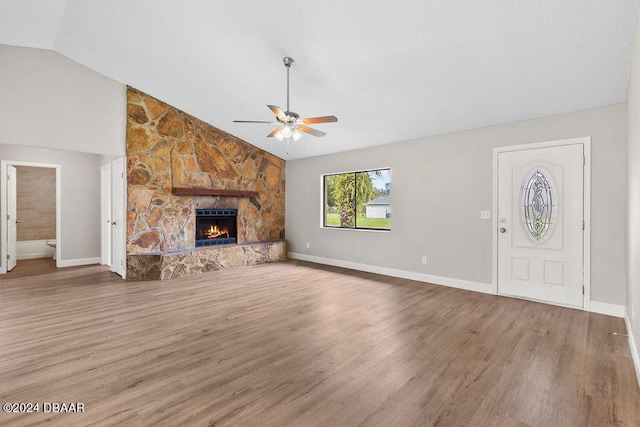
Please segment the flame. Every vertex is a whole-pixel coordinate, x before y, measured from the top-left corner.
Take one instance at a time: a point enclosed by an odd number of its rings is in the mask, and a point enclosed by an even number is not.
[[[217,225],[211,225],[210,229],[205,232],[205,237],[208,239],[213,239],[221,236],[226,235],[227,239],[229,236],[228,230],[222,230],[218,229]]]

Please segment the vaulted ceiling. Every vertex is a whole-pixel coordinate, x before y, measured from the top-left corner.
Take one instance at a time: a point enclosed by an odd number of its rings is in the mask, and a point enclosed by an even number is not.
[[[143,0],[0,0],[0,44],[52,49],[111,78],[144,91],[286,160],[366,147],[625,102],[636,0],[324,0],[273,1]],[[334,114],[340,122],[313,126],[327,133],[322,139],[306,135],[285,152],[285,144],[267,136],[274,127],[266,124],[235,124],[232,120],[272,120],[267,104],[286,107],[286,72],[281,59],[286,55],[296,59],[291,71],[291,109],[304,117]]]

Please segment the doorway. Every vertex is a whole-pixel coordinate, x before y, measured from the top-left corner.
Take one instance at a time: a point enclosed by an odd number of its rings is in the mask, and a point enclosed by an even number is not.
[[[53,239],[49,237],[41,242],[34,240],[21,246],[28,248],[32,246],[37,247],[41,246],[53,248],[53,253],[56,260],[56,268],[60,259],[62,245],[61,238],[61,165],[41,163],[1,160],[0,165],[0,188],[2,192],[2,202],[0,208],[0,230],[1,241],[0,250],[0,274],[6,273],[14,268],[19,257],[18,236],[18,226],[21,222],[17,212],[18,189],[17,182],[17,168],[45,168],[54,170],[55,178],[55,198],[54,209],[49,209],[55,211],[55,232],[48,231],[55,235]],[[21,257],[29,257],[29,254],[22,254]],[[41,250],[36,247],[36,251]]]
[[[494,255],[494,281],[497,293],[501,295],[534,300],[551,304],[589,310],[590,282],[589,274],[590,138],[573,139],[499,148],[494,148]]]

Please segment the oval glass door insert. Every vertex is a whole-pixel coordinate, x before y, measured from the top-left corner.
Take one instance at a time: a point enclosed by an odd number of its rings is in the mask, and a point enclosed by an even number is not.
[[[555,224],[556,211],[555,198],[555,189],[550,174],[541,168],[536,168],[527,175],[522,191],[522,221],[526,233],[535,243],[542,243],[550,237]]]

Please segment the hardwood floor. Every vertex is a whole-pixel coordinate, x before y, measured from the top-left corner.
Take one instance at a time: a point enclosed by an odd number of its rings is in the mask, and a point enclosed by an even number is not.
[[[53,270],[46,274],[7,274],[0,279],[0,402],[40,402],[40,413],[0,413],[1,425],[38,425],[46,421],[53,425],[298,425],[302,426],[527,425],[537,426],[640,425],[640,394],[626,336],[624,320],[575,310],[302,262],[290,261],[159,282],[126,282],[99,266]],[[85,413],[43,413],[43,402],[84,402]]]

